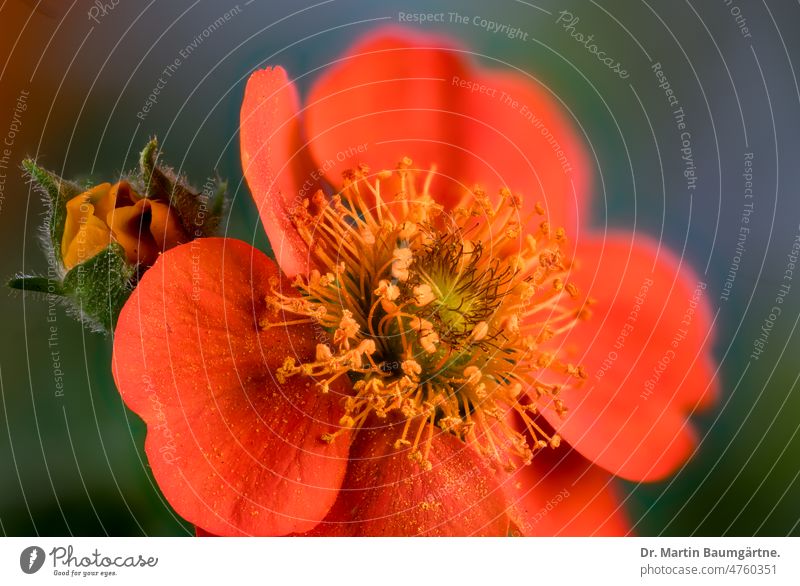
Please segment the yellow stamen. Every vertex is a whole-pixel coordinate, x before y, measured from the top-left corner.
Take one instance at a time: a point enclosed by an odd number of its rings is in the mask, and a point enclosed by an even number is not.
[[[404,419],[403,431],[393,444],[423,466],[429,466],[429,453],[435,427],[459,437],[508,468],[531,460],[534,449],[559,447],[559,435],[545,433],[537,421],[537,400],[562,416],[568,408],[558,396],[563,384],[578,385],[587,377],[583,368],[562,359],[552,341],[589,315],[587,307],[578,305],[579,290],[566,279],[571,262],[564,253],[565,231],[540,220],[545,208],[537,203],[529,216],[520,215],[524,198],[504,188],[494,198],[478,186],[468,193],[460,207],[447,215],[432,194],[435,172],[428,173],[419,191],[411,159],[403,159],[394,171],[379,171],[372,183],[364,166],[345,173],[344,189],[326,203],[320,194],[292,212],[292,219],[312,254],[315,268],[295,283],[301,297],[288,296],[274,288],[267,305],[321,325],[331,336],[331,344],[318,344],[313,362],[301,365],[288,358],[276,375],[280,383],[293,376],[312,376],[323,393],[336,378],[347,375],[353,382],[353,394],[345,399],[341,428],[321,438],[332,442],[346,429],[359,429],[371,417]],[[524,434],[505,420],[503,413],[511,413],[522,422]],[[400,185],[398,193],[386,193],[386,185]],[[287,321],[274,324],[267,320],[265,328],[292,323]],[[526,226],[533,226],[531,233],[521,235]]]

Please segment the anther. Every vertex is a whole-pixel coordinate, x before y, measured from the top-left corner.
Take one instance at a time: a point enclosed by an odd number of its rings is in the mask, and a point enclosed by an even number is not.
[[[405,248],[395,248],[393,251],[392,272],[392,276],[400,281],[407,282],[409,275],[409,268],[413,260],[413,254],[410,248],[403,247]]]
[[[481,321],[475,325],[472,331],[470,336],[471,340],[476,342],[482,340],[487,336],[489,328],[487,323],[485,321]]]
[[[474,366],[469,366],[464,369],[463,373],[466,379],[468,384],[475,385],[480,382],[483,375],[480,369],[473,365]]]
[[[402,362],[401,367],[402,371],[409,376],[416,377],[421,374],[422,368],[420,364],[414,360],[410,359]]]
[[[429,284],[423,284],[414,287],[413,290],[416,305],[422,307],[432,302],[436,298]]]
[[[315,356],[317,362],[328,362],[333,358],[333,354],[331,349],[325,344],[317,344],[316,349]]]
[[[440,340],[439,336],[433,331],[429,331],[421,336],[419,341],[424,350],[429,354],[435,353],[437,349],[436,347]]]

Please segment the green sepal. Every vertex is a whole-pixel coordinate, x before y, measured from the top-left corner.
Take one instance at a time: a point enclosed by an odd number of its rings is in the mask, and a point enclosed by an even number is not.
[[[7,286],[13,289],[29,292],[47,294],[64,295],[64,290],[61,281],[50,279],[46,277],[35,275],[20,275],[11,279],[7,282]]]
[[[190,186],[185,178],[175,173],[173,169],[158,164],[159,149],[157,139],[153,137],[140,154],[141,179],[142,185],[138,186],[145,197],[170,202],[170,206],[176,213],[186,234],[193,238],[213,236],[218,228],[223,213],[227,183],[217,178],[209,180],[201,193]]]
[[[28,292],[58,296],[70,313],[95,331],[108,333],[112,332],[121,309],[135,287],[136,268],[127,263],[124,250],[120,244],[112,243],[102,251],[67,272],[61,281],[35,275],[19,275],[9,280],[7,285],[11,288]]]
[[[75,315],[92,328],[99,331],[111,332],[122,308],[133,290],[136,272],[135,267],[127,263],[124,248],[117,243],[112,243],[106,248],[86,261],[76,266],[67,273],[62,282],[63,294],[71,300]]]
[[[66,219],[66,204],[69,200],[85,191],[80,185],[66,180],[55,174],[39,166],[31,159],[25,159],[22,163],[22,167],[31,181],[37,188],[47,209],[43,229],[46,236],[45,243],[50,262],[55,266],[62,266],[61,240]]]

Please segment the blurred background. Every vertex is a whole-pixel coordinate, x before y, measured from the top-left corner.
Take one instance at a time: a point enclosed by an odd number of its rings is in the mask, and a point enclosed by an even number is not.
[[[708,285],[717,327],[715,350],[723,392],[720,404],[695,420],[702,437],[698,453],[678,475],[658,484],[618,483],[638,535],[800,535],[800,403],[797,324],[800,317],[800,282],[790,290],[758,361],[749,356],[776,297],[800,223],[800,93],[794,65],[800,56],[800,4],[789,0],[683,3],[664,0],[439,2],[434,0],[373,3],[337,0],[310,3],[284,0],[59,1],[7,0],[0,5],[0,141],[0,268],[3,281],[17,272],[47,272],[37,239],[44,206],[21,177],[19,162],[28,155],[65,177],[111,180],[135,166],[137,153],[152,134],[159,137],[167,162],[181,169],[199,186],[215,171],[230,181],[231,204],[224,231],[269,250],[241,177],[237,132],[239,107],[247,74],[264,64],[282,64],[307,92],[316,70],[335,58],[361,34],[397,20],[399,12],[455,12],[520,27],[528,39],[511,39],[481,26],[434,22],[423,27],[458,38],[487,67],[513,66],[530,73],[554,90],[576,117],[595,157],[592,223],[651,233],[687,258]],[[46,301],[5,291],[0,296],[0,532],[9,535],[177,535],[193,533],[160,496],[143,455],[144,425],[121,403],[110,374],[110,339],[86,332],[62,311],[49,323]],[[689,195],[675,120],[651,66],[660,61],[690,123],[697,188]],[[594,34],[594,41],[625,66],[626,79],[610,70],[555,22],[564,9],[580,19],[574,30]],[[753,154],[754,205],[745,246],[737,252],[745,190],[744,159]],[[165,66],[180,61],[150,111],[137,117]],[[54,339],[60,352],[64,389],[56,390],[51,353]],[[720,298],[734,258],[741,258],[727,302]],[[202,32],[226,13],[230,19],[207,36]],[[188,58],[179,53],[195,43]]]

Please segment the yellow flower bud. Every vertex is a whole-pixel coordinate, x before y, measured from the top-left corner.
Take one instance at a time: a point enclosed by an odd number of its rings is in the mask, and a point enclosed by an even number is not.
[[[61,244],[62,260],[68,270],[95,256],[113,242],[118,242],[124,249],[128,263],[150,266],[156,261],[160,253],[188,240],[179,222],[176,214],[167,203],[144,198],[137,194],[125,180],[114,184],[102,183],[73,198],[66,203],[66,218]]]

